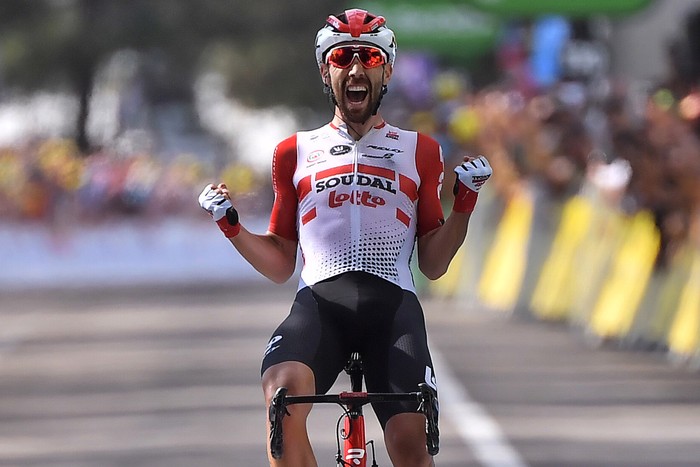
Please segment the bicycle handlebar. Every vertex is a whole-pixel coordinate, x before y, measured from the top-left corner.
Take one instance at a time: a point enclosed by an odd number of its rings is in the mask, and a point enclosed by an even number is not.
[[[297,404],[312,403],[335,403],[343,405],[348,405],[361,406],[369,403],[396,402],[408,401],[421,402],[422,396],[421,392],[403,393],[378,393],[356,392],[343,392],[338,394],[295,396],[285,396],[285,406]]]
[[[276,391],[269,408],[270,434],[270,448],[273,459],[281,459],[283,451],[283,442],[282,419],[290,413],[285,408],[289,405],[309,403],[313,404],[320,403],[335,403],[345,407],[360,407],[369,403],[413,401],[419,403],[418,411],[426,417],[426,446],[430,455],[436,455],[439,450],[439,434],[437,414],[437,399],[433,390],[426,383],[420,383],[418,392],[402,393],[378,393],[356,392],[344,392],[337,394],[305,395],[293,396],[287,396],[287,388],[281,387]]]

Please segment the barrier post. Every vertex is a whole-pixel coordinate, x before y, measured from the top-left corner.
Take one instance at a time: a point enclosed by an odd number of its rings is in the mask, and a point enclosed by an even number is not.
[[[683,359],[695,357],[700,351],[700,250],[694,249],[692,263],[688,278],[682,290],[677,310],[669,334],[669,350],[673,356]]]
[[[531,230],[534,205],[529,192],[521,191],[509,200],[495,234],[494,240],[487,254],[478,286],[478,296],[482,304],[490,308],[511,312],[516,304],[520,290],[527,261],[526,254]]]
[[[604,285],[591,317],[590,329],[602,338],[624,338],[630,330],[636,312],[642,299],[653,270],[660,243],[660,236],[651,213],[643,211],[638,213],[628,220],[628,224],[625,230],[623,244],[615,256],[611,271]]]

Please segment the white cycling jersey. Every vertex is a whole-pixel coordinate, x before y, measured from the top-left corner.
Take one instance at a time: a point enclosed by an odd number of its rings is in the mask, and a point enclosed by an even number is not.
[[[316,130],[298,133],[280,143],[275,150],[272,173],[275,196],[269,231],[285,238],[299,241],[303,262],[299,289],[347,271],[362,271],[377,275],[407,290],[415,292],[410,263],[416,237],[435,229],[444,222],[440,198],[440,192],[444,171],[443,158],[439,144],[428,136],[381,123],[356,142],[343,126],[326,125]]]

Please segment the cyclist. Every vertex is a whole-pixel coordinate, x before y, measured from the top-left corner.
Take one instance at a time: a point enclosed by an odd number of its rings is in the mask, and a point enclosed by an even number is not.
[[[267,234],[254,234],[242,227],[225,184],[207,185],[199,198],[201,206],[210,213],[226,237],[251,265],[274,282],[283,283],[294,274],[298,246],[304,259],[298,289],[291,311],[271,336],[264,354],[261,371],[263,389],[268,406],[278,386],[288,387],[290,395],[325,393],[330,389],[353,351],[360,352],[364,361],[366,390],[370,392],[412,392],[424,381],[437,391],[435,377],[427,342],[424,318],[411,275],[410,260],[416,243],[418,266],[424,275],[433,280],[444,274],[465,236],[480,188],[492,173],[485,157],[468,158],[456,169],[453,212],[444,220],[440,199],[444,165],[440,145],[428,136],[389,125],[377,111],[391,77],[397,48],[394,33],[386,26],[384,18],[357,8],[330,17],[316,35],[315,52],[323,84],[335,110],[331,121],[319,129],[299,132],[279,143],[274,152],[272,167],[274,201]],[[435,465],[425,445],[425,418],[410,404],[381,403],[373,407],[383,429],[387,451],[395,467]],[[269,455],[271,466],[317,466],[305,427],[310,407],[297,405],[289,407],[290,416],[284,418],[284,459],[276,460]]]

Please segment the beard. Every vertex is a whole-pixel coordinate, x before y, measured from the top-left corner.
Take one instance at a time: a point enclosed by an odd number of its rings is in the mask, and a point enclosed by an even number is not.
[[[367,81],[359,83],[367,88],[367,96],[360,102],[354,101],[349,98],[347,90],[349,86],[356,84],[346,81],[339,85],[340,89],[334,91],[337,105],[344,120],[348,123],[363,124],[369,120],[374,114],[380,98],[380,91],[381,87],[375,87],[371,82]]]

